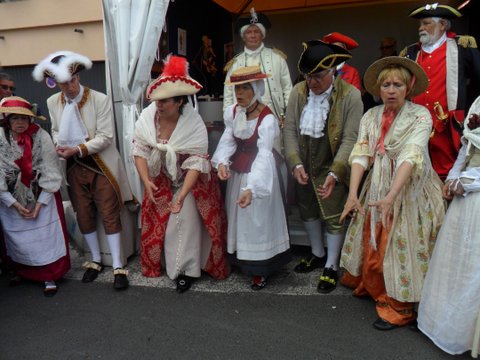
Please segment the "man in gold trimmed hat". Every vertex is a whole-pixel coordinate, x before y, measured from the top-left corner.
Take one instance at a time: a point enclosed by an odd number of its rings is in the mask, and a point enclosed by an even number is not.
[[[470,36],[459,36],[450,31],[451,25],[450,20],[461,17],[461,13],[451,6],[435,3],[419,7],[408,15],[413,18],[419,19],[419,42],[411,45],[404,49],[400,54],[417,62],[425,71],[429,79],[429,86],[425,92],[413,98],[413,102],[427,107],[432,115],[433,127],[432,136],[429,143],[429,149],[433,167],[443,181],[456,160],[460,145],[460,141],[465,113],[471,102],[479,93],[480,89],[468,86],[470,78],[480,82],[480,56],[475,39]]]
[[[292,83],[286,59],[286,55],[279,50],[266,47],[263,42],[266,35],[266,30],[271,25],[267,17],[263,14],[257,14],[253,8],[250,11],[252,17],[241,18],[238,20],[237,27],[242,39],[244,42],[244,51],[236,56],[225,66],[226,76],[227,81],[230,77],[232,72],[241,67],[257,65],[260,65],[262,72],[272,76],[265,80],[265,93],[262,99],[265,104],[270,107],[277,119],[281,121],[284,118],[286,106],[292,86]],[[236,102],[232,85],[225,85],[224,90],[224,101],[223,110]]]
[[[75,210],[80,230],[83,235],[92,254],[92,261],[86,262],[84,266],[86,269],[82,281],[86,283],[94,281],[103,268],[97,232],[97,211],[101,218],[112,257],[114,273],[114,286],[116,290],[126,289],[128,285],[127,272],[122,261],[120,212],[124,202],[133,200],[123,164],[115,144],[115,127],[110,100],[106,95],[81,85],[78,72],[84,69],[88,69],[93,65],[86,56],[67,51],[59,51],[48,56],[35,67],[32,75],[38,82],[46,78],[55,81],[61,92],[53,95],[47,100],[52,126],[52,135],[59,157],[65,160],[67,165],[67,176],[69,195]]]
[[[339,257],[345,234],[345,228],[339,221],[348,193],[350,167],[348,163],[349,156],[357,137],[360,119],[363,113],[363,107],[360,91],[335,75],[335,67],[352,57],[345,48],[318,40],[304,42],[304,50],[300,57],[298,68],[306,80],[299,83],[293,88],[288,102],[284,132],[285,155],[288,167],[294,176],[296,199],[299,205],[300,212],[312,249],[311,257],[302,260],[295,268],[295,272],[308,272],[324,266],[325,268],[318,285],[318,292],[327,293],[336,288]],[[322,237],[322,220],[326,227],[326,241],[328,245],[328,253],[326,255]]]

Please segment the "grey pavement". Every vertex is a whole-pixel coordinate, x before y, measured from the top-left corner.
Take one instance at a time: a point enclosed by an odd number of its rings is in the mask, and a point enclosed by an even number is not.
[[[0,276],[0,360],[35,359],[113,359],[361,359],[470,359],[469,353],[458,356],[451,356],[441,351],[426,337],[405,327],[386,332],[375,330],[371,324],[376,318],[374,303],[370,299],[352,297],[350,290],[340,287],[331,294],[324,295],[316,293],[316,284],[320,271],[309,274],[297,274],[292,271],[295,261],[271,279],[267,287],[258,293],[249,289],[249,278],[235,272],[225,281],[215,281],[204,275],[185,294],[176,294],[172,281],[163,276],[155,279],[144,278],[139,272],[139,257],[130,258],[129,265],[131,288],[117,293],[112,287],[112,274],[109,268],[92,284],[80,283],[82,256],[72,248],[72,269],[61,283],[57,295],[52,298],[44,298],[39,283],[27,282],[15,287],[8,287],[8,275]]]

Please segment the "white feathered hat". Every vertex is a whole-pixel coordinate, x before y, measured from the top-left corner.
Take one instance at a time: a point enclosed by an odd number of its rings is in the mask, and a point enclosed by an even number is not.
[[[88,58],[80,54],[69,51],[59,51],[49,55],[37,64],[32,73],[33,78],[37,81],[41,81],[46,77],[52,78],[58,83],[62,83],[70,81],[73,75],[85,69],[90,69],[92,66],[92,61]]]

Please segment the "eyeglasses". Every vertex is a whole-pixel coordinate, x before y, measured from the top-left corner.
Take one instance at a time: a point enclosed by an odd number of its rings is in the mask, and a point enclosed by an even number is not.
[[[319,82],[325,78],[328,75],[332,73],[332,69],[330,69],[314,74],[304,74],[306,81],[312,81]]]
[[[0,84],[0,87],[4,90],[8,90],[12,91],[12,92],[16,90],[16,87],[5,85]]]

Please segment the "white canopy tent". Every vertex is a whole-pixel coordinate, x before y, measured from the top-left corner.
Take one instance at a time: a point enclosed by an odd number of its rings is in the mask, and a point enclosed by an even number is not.
[[[108,93],[112,97],[119,140],[120,151],[125,163],[129,181],[134,195],[140,202],[142,198],[142,187],[134,165],[131,149],[135,123],[142,108],[144,91],[150,79],[150,73],[156,54],[169,3],[169,0],[102,0],[105,32],[107,85]]]

